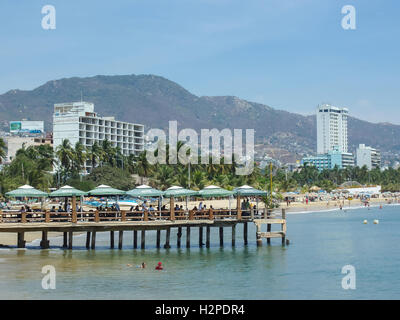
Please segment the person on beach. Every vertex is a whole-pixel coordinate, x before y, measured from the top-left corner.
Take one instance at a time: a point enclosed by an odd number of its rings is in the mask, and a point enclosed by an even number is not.
[[[163,267],[161,262],[158,262],[157,267],[156,265],[155,270],[163,270]]]

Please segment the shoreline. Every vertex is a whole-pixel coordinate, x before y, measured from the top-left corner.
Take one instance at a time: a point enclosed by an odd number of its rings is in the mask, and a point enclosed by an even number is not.
[[[286,203],[280,203],[280,207],[273,210],[273,212],[279,214],[282,209],[286,209],[287,215],[336,211],[340,211],[339,201],[319,201],[315,202],[309,202],[308,204],[302,203],[291,203],[288,207]],[[12,248],[16,247],[17,237],[16,233],[0,233],[0,248]],[[381,206],[396,205],[400,205],[400,203],[393,200],[395,199],[372,198],[370,201],[370,208],[375,208]],[[343,200],[341,200],[343,210],[350,210],[366,208],[362,202],[358,199],[352,200],[344,200],[344,206],[343,204]],[[225,200],[206,200],[202,202],[208,207],[211,205],[215,208],[229,208],[229,200],[223,199]],[[26,244],[30,244],[41,239],[41,232],[26,232],[25,235]],[[62,232],[49,232],[48,237],[54,239],[62,236]],[[198,202],[190,201],[188,203],[188,209],[198,205]],[[185,208],[187,203],[177,201],[176,204],[181,205]],[[236,207],[236,202],[232,201],[231,206],[232,209]],[[263,203],[259,201],[259,208],[264,209]],[[253,201],[251,202],[254,204],[257,202]],[[77,236],[81,234],[77,232]]]

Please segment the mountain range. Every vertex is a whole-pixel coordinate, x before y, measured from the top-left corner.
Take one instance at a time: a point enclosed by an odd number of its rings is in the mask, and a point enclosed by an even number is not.
[[[165,78],[154,75],[125,75],[109,76],[97,75],[99,76],[81,78],[75,77],[50,81],[32,90],[12,90],[0,95],[0,118],[2,129],[6,130],[9,121],[25,119],[30,120],[44,120],[46,129],[51,132],[53,107],[54,103],[80,101],[83,93],[83,99],[94,103],[96,112],[103,116],[112,116],[124,121],[144,124],[147,128],[168,128],[168,120],[178,120],[178,129],[191,128],[197,130],[204,128],[254,129],[258,148],[285,161],[293,160],[307,154],[316,153],[316,115],[306,116],[281,110],[262,104],[248,101],[232,96],[196,96],[178,84]],[[372,123],[349,116],[348,125],[349,145],[350,151],[354,151],[359,142],[380,149],[384,154],[397,155],[400,151],[400,126],[388,123]],[[310,113],[314,112],[314,107],[310,105]]]

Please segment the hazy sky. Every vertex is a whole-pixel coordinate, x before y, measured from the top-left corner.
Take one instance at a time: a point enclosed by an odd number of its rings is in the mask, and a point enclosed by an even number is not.
[[[89,0],[45,0],[0,0],[0,94],[12,89],[32,89],[50,80],[75,76],[130,74],[154,74],[163,76],[178,83],[196,95],[233,95],[277,108],[304,114],[313,113],[317,104],[324,102],[349,107],[351,115],[374,122],[386,121],[400,124],[400,71],[399,53],[400,41],[400,2],[395,0],[322,1],[318,0],[118,0],[111,1]],[[341,25],[342,7],[350,4],[356,8],[356,30],[344,30]],[[42,30],[42,6],[52,4],[56,9],[56,30]]]

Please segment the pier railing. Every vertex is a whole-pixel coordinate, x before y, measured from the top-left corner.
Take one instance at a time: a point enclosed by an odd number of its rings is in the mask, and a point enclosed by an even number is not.
[[[142,211],[97,211],[71,212],[53,212],[49,211],[35,212],[21,212],[9,210],[0,211],[0,223],[42,223],[71,222],[75,223],[84,222],[114,222],[137,221],[188,220],[227,220],[231,219],[240,220],[268,219],[275,217],[264,209],[260,210],[214,209],[210,209],[204,210],[182,210]]]

